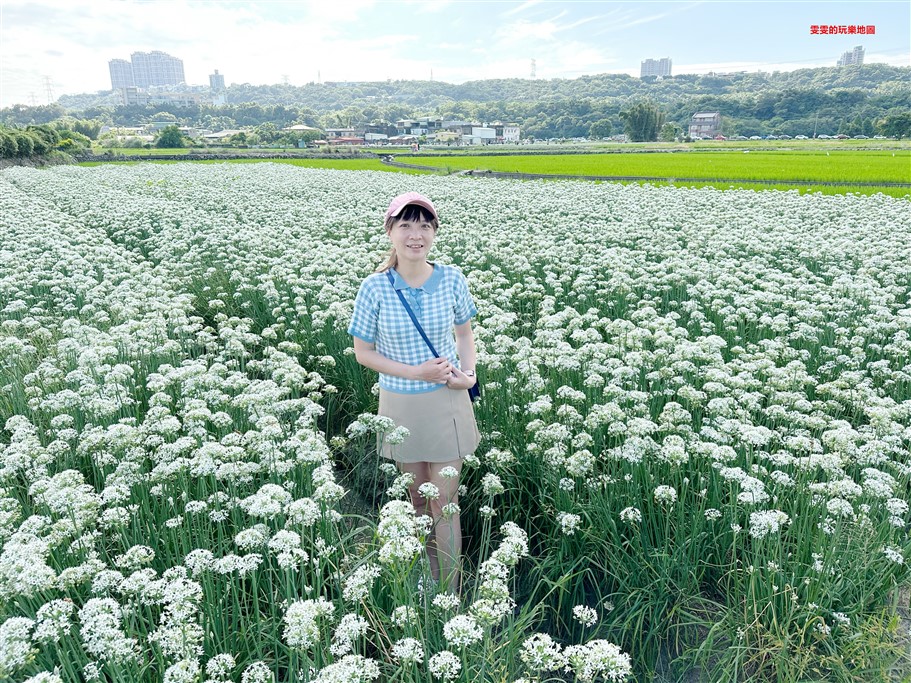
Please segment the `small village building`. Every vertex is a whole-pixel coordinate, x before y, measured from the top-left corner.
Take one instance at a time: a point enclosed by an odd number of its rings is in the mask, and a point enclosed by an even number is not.
[[[708,137],[712,138],[721,133],[721,117],[720,112],[701,112],[693,115],[689,128],[689,136],[692,138],[703,138]]]
[[[312,132],[317,133],[323,132],[319,129],[302,124],[297,124],[292,126],[287,127],[280,129],[284,132],[308,133]]]
[[[206,134],[201,136],[204,141],[209,142],[223,142],[235,135],[244,131],[237,129],[224,129],[224,130],[213,133]]]

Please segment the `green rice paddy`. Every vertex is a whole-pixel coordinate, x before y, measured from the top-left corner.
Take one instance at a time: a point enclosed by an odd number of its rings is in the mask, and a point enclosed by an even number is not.
[[[777,190],[795,190],[801,193],[845,194],[854,193],[869,195],[880,193],[899,198],[911,195],[911,188],[888,186],[892,183],[911,183],[911,148],[869,150],[835,149],[745,150],[732,151],[704,150],[670,151],[657,146],[646,151],[615,153],[554,153],[512,154],[512,147],[486,154],[466,149],[463,154],[397,156],[397,161],[438,168],[443,174],[467,170],[481,170],[551,175],[618,176],[662,179],[647,181],[653,184],[724,189]],[[391,171],[415,174],[425,171],[397,168],[382,164],[378,158],[318,158],[268,159],[252,158],[231,159],[228,163],[280,163],[312,168]],[[155,156],[167,154],[188,154],[188,150],[155,149],[151,150],[116,150],[139,156]],[[225,163],[229,160],[193,160],[197,163]],[[97,165],[101,163],[139,163],[135,162],[85,162],[81,165]],[[149,160],[145,163],[175,163]],[[380,153],[395,153],[380,149]]]
[[[484,157],[406,157],[399,160],[422,165],[471,170],[479,169],[503,172],[613,176],[660,177],[670,180],[678,178],[703,178],[707,180],[809,180],[850,184],[862,182],[911,182],[911,150],[883,151],[836,151],[827,152],[771,152],[767,151],[595,154],[490,156]]]

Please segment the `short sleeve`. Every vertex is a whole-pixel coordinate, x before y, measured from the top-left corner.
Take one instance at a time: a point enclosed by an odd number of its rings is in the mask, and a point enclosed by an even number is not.
[[[454,303],[454,325],[461,325],[468,321],[478,313],[477,309],[470,294],[466,278],[460,271],[456,271],[456,277]]]
[[[369,279],[362,283],[355,299],[351,322],[348,328],[348,334],[359,338],[369,343],[374,343],[376,338],[379,312],[379,304],[376,290]]]

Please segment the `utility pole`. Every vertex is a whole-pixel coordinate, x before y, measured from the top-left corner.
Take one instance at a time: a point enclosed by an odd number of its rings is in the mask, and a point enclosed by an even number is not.
[[[530,78],[534,80],[536,77],[536,61],[533,57],[533,59],[531,59],[531,63]]]
[[[818,110],[817,109],[814,125],[814,129],[813,136],[814,140],[816,138],[816,134],[818,121]]]
[[[53,102],[53,91],[51,77],[45,74],[44,80],[47,98],[47,103],[50,104]]]

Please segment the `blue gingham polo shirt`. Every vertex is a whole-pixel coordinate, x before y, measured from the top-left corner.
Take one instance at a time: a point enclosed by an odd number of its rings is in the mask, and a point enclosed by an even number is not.
[[[478,312],[469,291],[466,279],[457,267],[433,263],[434,271],[421,288],[411,288],[393,268],[394,289],[385,272],[374,273],[363,281],[356,297],[348,333],[369,343],[373,343],[380,354],[393,360],[411,365],[418,365],[431,359],[433,355],[408,315],[395,290],[401,290],[436,351],[459,368],[453,326],[463,324],[475,316]],[[446,386],[420,380],[412,380],[379,373],[380,388],[397,393],[420,393],[432,391]]]

